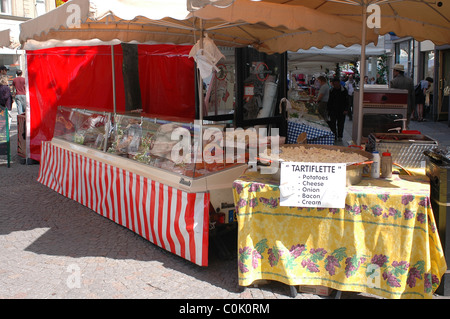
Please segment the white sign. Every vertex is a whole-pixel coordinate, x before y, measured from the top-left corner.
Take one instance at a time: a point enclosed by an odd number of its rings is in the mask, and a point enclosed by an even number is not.
[[[329,208],[345,208],[346,188],[346,164],[340,163],[321,163],[299,162],[281,162],[280,187],[280,206],[306,207]]]

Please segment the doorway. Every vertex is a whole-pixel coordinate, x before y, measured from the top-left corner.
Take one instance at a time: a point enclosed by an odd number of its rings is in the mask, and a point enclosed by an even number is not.
[[[438,80],[435,87],[437,91],[435,96],[437,97],[437,120],[442,120],[446,121],[449,120],[448,111],[449,113],[449,106],[450,84],[450,48],[445,50],[439,50],[439,57]]]

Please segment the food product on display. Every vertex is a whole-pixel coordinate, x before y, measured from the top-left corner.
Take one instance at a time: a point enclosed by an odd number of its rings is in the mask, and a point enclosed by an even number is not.
[[[300,111],[307,111],[305,103],[300,101],[296,102],[298,101],[291,101],[291,105],[293,109]]]
[[[54,136],[75,143],[95,148],[102,148],[103,142],[105,135],[105,127],[108,121],[106,115],[91,113],[82,113],[84,112],[68,109],[59,109],[56,118]]]
[[[292,162],[312,162],[335,163],[357,163],[366,161],[367,157],[364,156],[355,152],[345,152],[338,149],[333,149],[317,147],[305,147],[300,146],[296,147],[280,147],[280,151],[279,154],[269,154],[270,150],[262,156],[270,160],[276,160]]]
[[[108,152],[131,158],[141,163],[189,177],[198,177],[206,175],[222,170],[231,165],[226,165],[225,156],[225,148],[221,147],[221,143],[212,138],[204,141],[203,146],[198,156],[196,154],[194,141],[190,139],[191,149],[187,151],[180,146],[180,139],[174,140],[172,138],[180,134],[172,134],[179,128],[183,128],[182,124],[171,123],[161,124],[154,121],[150,121],[140,118],[116,115],[115,124],[114,140]],[[243,130],[235,135],[229,134],[228,137],[232,142],[232,136],[238,139],[243,138],[246,132]],[[241,148],[248,147],[248,139],[245,144]],[[237,147],[234,143],[233,146]]]
[[[371,166],[371,177],[374,178],[379,178],[380,176],[380,158],[379,153],[378,151],[374,151],[373,153],[372,151],[373,157],[373,162]]]
[[[381,162],[381,177],[384,178],[391,178],[392,176],[392,157],[388,150],[387,151],[382,153]]]

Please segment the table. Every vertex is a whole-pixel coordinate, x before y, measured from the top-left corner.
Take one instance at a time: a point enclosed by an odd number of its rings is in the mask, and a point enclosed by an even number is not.
[[[262,175],[256,172],[247,172],[234,182],[233,187],[238,223],[238,263],[239,285],[247,286],[260,279],[279,281],[288,285],[321,285],[343,291],[365,292],[387,298],[431,298],[447,268],[430,203],[428,179],[424,176],[394,175],[392,181],[377,179],[363,179],[359,185],[347,187],[345,209],[335,209],[288,207],[279,207],[279,181],[270,175]]]
[[[313,115],[306,114],[299,118],[289,118],[288,123],[287,136],[286,143],[291,144],[297,144],[297,138],[300,133],[307,132],[307,143],[311,144],[334,145],[335,137],[331,130],[325,121],[318,117]]]

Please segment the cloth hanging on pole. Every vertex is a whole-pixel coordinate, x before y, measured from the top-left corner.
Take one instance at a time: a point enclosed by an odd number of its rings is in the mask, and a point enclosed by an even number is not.
[[[225,59],[225,57],[218,48],[215,44],[213,40],[209,38],[207,33],[204,38],[197,41],[197,42],[192,48],[189,54],[189,57],[193,57],[196,62],[201,75],[202,79],[209,77],[212,73],[213,70],[219,71],[216,65],[221,59]]]

